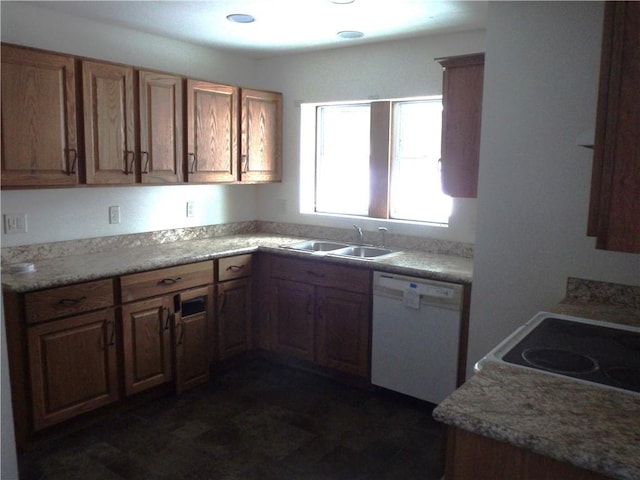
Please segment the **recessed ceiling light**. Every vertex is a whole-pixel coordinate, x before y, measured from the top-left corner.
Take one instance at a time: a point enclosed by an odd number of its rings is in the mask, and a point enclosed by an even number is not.
[[[330,3],[339,4],[347,4],[354,3],[355,0],[329,0],[332,2]]]
[[[236,23],[251,23],[255,21],[254,17],[248,14],[231,14],[226,17],[229,21]]]
[[[338,32],[338,36],[342,38],[349,39],[351,39],[360,38],[364,36],[363,32],[357,31],[352,31],[346,30],[348,31],[342,31]]]

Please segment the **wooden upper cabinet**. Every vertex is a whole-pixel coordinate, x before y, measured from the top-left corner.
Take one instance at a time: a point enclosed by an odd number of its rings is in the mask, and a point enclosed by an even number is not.
[[[182,181],[184,155],[182,134],[183,130],[183,100],[182,79],[178,76],[154,72],[140,71],[139,76],[140,149],[140,156],[141,182],[158,184],[171,183],[178,183]]]
[[[596,248],[625,252],[640,253],[640,108],[640,26],[640,2],[606,2],[605,7],[600,78],[589,217],[588,235],[597,237]]]
[[[237,134],[238,89],[235,87],[188,79],[187,84],[187,155],[186,176],[188,182],[233,182],[238,179],[237,170],[237,157],[238,153]]]
[[[84,61],[82,65],[86,170],[86,183],[91,184],[131,184],[136,182],[135,105],[134,69],[130,67],[96,62]]]
[[[282,94],[248,89],[241,89],[241,180],[248,183],[277,182],[282,181]]]
[[[441,161],[443,192],[451,196],[477,198],[477,191],[482,103],[484,64],[484,53],[436,59],[444,68],[443,79],[443,111]]]
[[[6,45],[2,45],[1,53],[2,115],[1,150],[2,176],[1,180],[2,186],[55,186],[74,185],[78,183],[78,156],[75,77],[75,62],[72,57],[46,53]]]

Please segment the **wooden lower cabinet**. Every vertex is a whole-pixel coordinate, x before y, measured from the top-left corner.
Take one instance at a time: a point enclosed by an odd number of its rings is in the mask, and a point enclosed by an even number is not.
[[[212,321],[213,285],[187,291],[180,294],[180,300],[181,304],[179,312],[175,315],[175,355],[176,389],[179,393],[201,384],[209,380],[211,356],[211,343]]]
[[[218,302],[217,315],[217,339],[218,359],[224,360],[248,351],[252,348],[253,334],[252,310],[251,306],[252,300],[252,282],[250,277],[221,283],[217,285],[217,298]]]
[[[447,427],[447,439],[446,480],[453,480],[559,480],[605,480],[609,477],[556,460],[507,443],[495,440],[454,427]]]
[[[75,416],[118,400],[118,379],[116,357],[117,334],[113,309],[106,310],[79,315],[34,326],[27,329],[31,394],[32,400],[33,429],[37,431]]]
[[[314,315],[315,289],[313,285],[279,279],[274,279],[273,284],[273,339],[274,343],[273,348],[276,352],[282,353],[313,362],[315,358],[314,337]]]
[[[162,296],[122,306],[122,326],[125,394],[131,395],[155,386],[171,381],[173,377],[171,357],[171,332],[174,309],[174,296]]]
[[[370,325],[370,295],[327,288],[318,287],[316,293],[317,304],[316,308],[317,328],[316,349],[316,359],[319,364],[334,369],[361,376],[368,376]]]
[[[336,371],[365,378],[369,376],[371,304],[370,288],[371,284],[371,274],[368,270],[274,256],[270,264],[271,286],[270,344],[273,351],[299,358]]]

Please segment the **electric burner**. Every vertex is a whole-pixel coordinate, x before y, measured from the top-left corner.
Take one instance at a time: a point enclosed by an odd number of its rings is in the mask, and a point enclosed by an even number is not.
[[[558,375],[631,393],[640,395],[640,328],[563,315],[541,312],[502,342],[475,366],[480,370],[484,361],[491,361],[510,364],[554,375]]]
[[[558,373],[565,374],[585,374],[593,372],[598,369],[598,362],[589,356],[566,350],[546,348],[529,348],[522,351],[521,356],[526,363],[532,366]]]

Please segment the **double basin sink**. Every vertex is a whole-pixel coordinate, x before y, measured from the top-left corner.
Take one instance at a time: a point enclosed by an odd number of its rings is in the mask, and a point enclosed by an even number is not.
[[[352,245],[344,243],[320,240],[310,240],[302,242],[282,245],[285,248],[316,254],[325,254],[343,257],[370,258],[376,258],[396,252],[392,250],[384,247],[378,247],[367,245]]]

